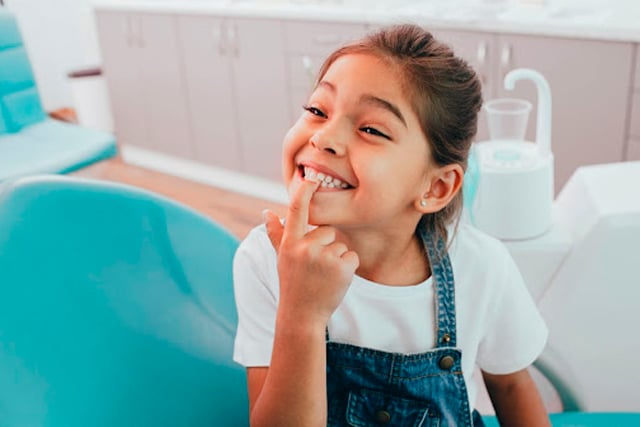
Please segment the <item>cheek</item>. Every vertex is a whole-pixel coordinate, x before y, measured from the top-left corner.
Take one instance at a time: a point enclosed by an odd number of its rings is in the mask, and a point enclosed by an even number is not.
[[[419,192],[426,172],[426,164],[421,161],[417,152],[416,157],[404,156],[400,157],[394,156],[372,156],[367,158],[359,159],[358,164],[353,166],[356,167],[361,189],[373,200],[379,199],[391,202],[391,200],[403,200],[407,197],[412,195],[414,191]]]
[[[295,157],[300,148],[300,144],[296,142],[298,141],[295,125],[286,134],[283,142],[282,153],[282,166],[283,178],[288,185],[293,175],[295,168]]]

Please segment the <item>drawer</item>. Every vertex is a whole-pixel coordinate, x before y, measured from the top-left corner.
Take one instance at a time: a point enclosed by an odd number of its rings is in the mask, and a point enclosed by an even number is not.
[[[626,161],[640,161],[640,138],[635,138],[631,137],[627,142],[627,146],[625,158]]]
[[[631,111],[631,115],[629,129],[629,136],[640,138],[640,90],[636,89],[632,99]]]
[[[289,21],[284,23],[285,27],[285,35],[286,51],[290,53],[295,53],[307,55],[312,55],[324,57],[339,47],[346,43],[363,37],[367,32],[367,26],[363,23],[337,23],[321,22]]]

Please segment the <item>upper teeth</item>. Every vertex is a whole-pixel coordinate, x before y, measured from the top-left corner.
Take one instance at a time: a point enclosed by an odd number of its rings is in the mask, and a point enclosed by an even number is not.
[[[316,180],[321,182],[321,187],[334,188],[341,188],[345,189],[349,187],[349,184],[343,182],[339,179],[331,176],[322,172],[318,172],[314,169],[310,167],[304,167],[305,179],[310,180]]]

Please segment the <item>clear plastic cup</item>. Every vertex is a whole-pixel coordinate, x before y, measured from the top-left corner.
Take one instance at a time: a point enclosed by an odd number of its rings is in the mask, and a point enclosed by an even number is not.
[[[487,115],[489,135],[490,140],[501,140],[524,141],[527,128],[528,118],[532,107],[531,103],[523,99],[507,98],[499,98],[487,102],[483,107]]]

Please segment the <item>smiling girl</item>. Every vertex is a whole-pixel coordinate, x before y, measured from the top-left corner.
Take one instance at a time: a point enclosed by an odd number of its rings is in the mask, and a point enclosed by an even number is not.
[[[251,420],[253,426],[364,426],[386,424],[396,426],[482,426],[482,418],[473,410],[478,388],[471,375],[476,367],[480,368],[501,424],[519,426],[548,426],[544,407],[526,368],[537,358],[545,344],[548,332],[506,248],[498,241],[459,221],[463,176],[482,100],[480,84],[473,70],[427,32],[415,26],[390,27],[335,52],[323,63],[316,86],[299,118],[284,139],[283,174],[291,199],[285,222],[267,211],[264,225],[254,229],[242,243],[235,257],[234,276],[239,322],[233,359],[247,367]]]

